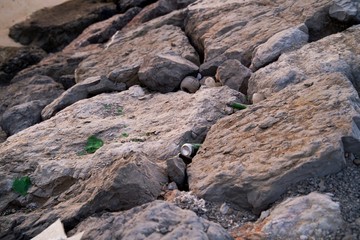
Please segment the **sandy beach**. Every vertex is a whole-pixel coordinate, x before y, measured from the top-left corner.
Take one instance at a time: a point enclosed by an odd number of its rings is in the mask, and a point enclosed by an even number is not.
[[[14,42],[13,40],[8,37],[9,27],[15,24],[24,20],[34,12],[42,8],[54,6],[67,1],[68,0],[7,0],[0,0],[0,46],[19,46],[19,44]]]

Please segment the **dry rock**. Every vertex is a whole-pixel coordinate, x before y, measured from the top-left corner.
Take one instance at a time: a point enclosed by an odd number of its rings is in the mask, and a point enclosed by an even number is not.
[[[255,49],[254,54],[250,68],[253,72],[260,68],[276,60],[282,53],[300,48],[307,43],[309,38],[307,25],[303,24],[302,25],[292,28],[284,30],[276,34],[269,39],[263,44],[260,45]]]
[[[263,93],[267,97],[278,91],[283,89],[290,85],[299,83],[305,80],[322,73],[327,74],[337,72],[347,76],[353,83],[356,89],[360,89],[358,81],[360,61],[359,55],[360,51],[358,47],[357,40],[360,30],[360,26],[354,26],[341,33],[335,34],[310,44],[306,45],[300,49],[293,52],[284,54],[275,62],[259,70],[253,74],[249,80],[248,94],[251,95],[256,92]],[[311,82],[307,86],[311,87]]]
[[[344,152],[353,151],[359,144],[357,138],[358,127],[355,123],[359,114],[357,110],[358,94],[351,82],[346,76],[336,73],[320,75],[308,79],[303,83],[313,83],[315,87],[306,87],[301,84],[294,85],[275,94],[271,98],[228,117],[219,120],[211,129],[198,153],[193,160],[188,170],[190,190],[199,196],[211,201],[231,203],[238,207],[252,209],[257,212],[267,208],[269,204],[279,199],[280,195],[285,192],[287,187],[311,176],[321,176],[339,171],[345,166]],[[354,141],[346,141],[345,135]]]
[[[178,188],[183,189],[184,189],[185,185],[187,185],[186,170],[186,165],[184,161],[179,157],[174,157],[172,158],[171,158],[166,161],[167,165],[167,170],[170,181],[174,181],[178,187]]]
[[[2,198],[0,200],[0,211],[13,212],[10,216],[0,216],[1,228],[6,236],[16,238],[34,236],[58,218],[62,219],[66,228],[71,228],[77,221],[94,213],[106,210],[116,211],[130,208],[156,199],[160,193],[162,185],[168,182],[165,160],[178,154],[181,145],[187,142],[203,142],[208,128],[220,118],[228,114],[226,104],[231,101],[244,102],[245,98],[241,93],[224,87],[218,88],[201,89],[192,95],[181,91],[167,94],[146,94],[143,99],[133,95],[134,91],[124,91],[119,93],[98,95],[92,98],[79,101],[63,110],[50,119],[13,135],[0,145],[0,189]],[[32,186],[27,197],[23,198],[11,190],[11,183],[15,178],[25,175],[30,177]],[[104,141],[104,145],[93,154],[84,154],[83,150],[88,137],[94,135]],[[33,212],[27,213],[21,211],[31,205],[38,206]],[[25,221],[19,221],[23,216],[27,217]]]
[[[195,93],[200,87],[200,82],[197,78],[189,76],[187,77],[185,77],[182,81],[180,87],[181,90],[190,93]]]
[[[181,62],[183,66],[189,66],[184,69],[190,69],[195,68],[194,64],[189,63],[185,60],[198,64],[199,60],[196,52],[189,42],[186,36],[179,27],[166,25],[159,28],[150,30],[144,30],[144,27],[137,28],[120,35],[115,34],[112,39],[112,43],[109,44],[107,49],[96,55],[90,56],[79,64],[76,73],[76,81],[80,82],[91,76],[98,75],[108,75],[109,78],[117,82],[126,82],[129,88],[129,76],[135,80],[130,81],[132,85],[139,85],[140,81],[136,77],[139,67],[144,63],[144,59],[153,58],[149,56],[159,56],[170,53],[173,55],[170,59],[175,58],[174,56],[178,56],[176,62]],[[146,83],[152,87],[151,82]],[[144,64],[152,64],[149,61]],[[183,76],[180,81],[186,76],[179,74]],[[184,59],[180,61],[180,57]],[[156,58],[161,60],[161,57]],[[179,81],[178,86],[181,85]]]
[[[198,70],[198,66],[186,59],[176,54],[169,53],[167,54],[157,54],[154,56],[148,56],[140,67],[138,74],[139,80],[141,85],[145,86],[150,90],[154,91],[158,91],[162,93],[167,93],[179,89],[181,83],[183,79],[187,76],[196,76]]]
[[[263,212],[259,220],[255,223],[250,223],[231,232],[235,239],[319,239],[332,239],[337,230],[341,229],[344,223],[341,217],[340,207],[339,203],[332,201],[328,195],[313,192],[305,196],[296,197],[287,199],[276,206],[265,212]]]
[[[116,13],[116,5],[113,3],[108,3],[101,1],[72,0],[51,8],[42,9],[34,13],[26,20],[11,27],[9,35],[10,37],[24,45],[34,45],[40,47],[48,52],[52,52],[60,50],[63,48],[74,39],[87,27],[93,23],[103,20],[110,17]]]
[[[360,5],[359,1],[355,0],[334,0],[329,10],[329,14],[331,17],[336,19],[342,22],[354,21],[358,23],[360,22]]]
[[[187,210],[183,210],[173,204],[161,201],[154,201],[154,202],[137,207],[125,212],[106,213],[98,217],[91,217],[87,219],[76,228],[77,232],[85,230],[84,239],[122,239],[126,240],[155,239],[202,239],[221,240],[232,239],[232,237],[219,225],[199,217],[194,212]]]
[[[251,70],[242,65],[238,60],[233,59],[225,61],[223,64],[221,64],[217,70],[216,75],[216,80],[229,87],[232,89],[242,92],[244,94],[248,93],[247,92],[248,85],[248,81],[252,73]]]

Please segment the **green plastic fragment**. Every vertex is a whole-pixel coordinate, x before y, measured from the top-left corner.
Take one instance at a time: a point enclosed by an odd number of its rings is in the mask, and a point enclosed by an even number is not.
[[[12,188],[14,191],[22,195],[22,196],[26,196],[27,194],[27,192],[31,185],[31,181],[29,177],[27,176],[23,176],[25,177],[17,178],[13,181]]]
[[[103,146],[104,142],[100,139],[95,136],[90,136],[87,141],[85,148],[85,151],[88,153],[94,153],[100,148]]]
[[[243,110],[247,108],[247,106],[240,103],[234,102],[230,104],[230,107],[235,108],[233,109]]]

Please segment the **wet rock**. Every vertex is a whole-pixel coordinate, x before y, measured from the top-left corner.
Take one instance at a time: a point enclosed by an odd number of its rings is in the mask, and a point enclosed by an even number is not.
[[[68,106],[76,102],[81,100],[101,93],[118,91],[122,91],[126,89],[126,85],[123,83],[119,83],[113,82],[104,76],[93,77],[89,78],[82,82],[77,84],[66,91],[60,96],[44,108],[41,113],[42,119],[46,120],[52,117],[58,112]]]
[[[198,70],[198,66],[186,59],[180,56],[175,54],[170,53],[168,54],[157,54],[153,56],[150,55],[144,62],[141,66],[138,73],[140,83],[144,86],[153,91],[158,91],[162,93],[166,93],[179,89],[181,82],[186,76],[196,76]]]
[[[360,6],[358,1],[354,0],[334,0],[329,10],[329,14],[331,17],[336,19],[342,22],[347,22],[352,21],[358,23],[360,22]]]
[[[187,210],[183,210],[173,204],[161,201],[154,201],[154,202],[140,206],[125,212],[110,213],[106,213],[98,217],[91,217],[87,219],[76,228],[75,231],[85,231],[84,238],[89,239],[143,239],[147,238],[160,239],[210,239],[214,240],[227,239],[233,238],[219,225],[199,217],[194,212]]]
[[[331,200],[331,198],[327,195],[314,192],[304,196],[290,198],[282,202],[278,205],[265,212],[262,213],[262,217],[255,223],[250,223],[232,231],[232,236],[236,239],[259,239],[260,236],[267,239],[333,239],[335,232],[342,228],[344,223],[341,217],[340,204]]]
[[[43,58],[46,56],[46,52],[39,48],[35,47],[0,47],[0,84],[9,83],[11,79],[15,76],[17,72],[39,62]]]
[[[187,184],[186,180],[186,165],[184,161],[179,157],[175,157],[171,158],[166,161],[167,165],[167,169],[168,175],[170,180],[175,182],[180,189],[184,189],[185,185]]]
[[[1,144],[0,155],[0,189],[1,193],[0,208],[1,213],[6,209],[14,209],[12,203],[17,202],[20,196],[11,191],[11,182],[17,177],[25,175],[30,176],[32,187],[19,209],[24,208],[30,204],[37,204],[38,209],[25,214],[27,220],[21,221],[23,213],[16,211],[9,216],[0,216],[0,222],[15,226],[4,236],[12,236],[18,239],[20,235],[30,239],[58,218],[62,219],[66,227],[97,212],[109,210],[114,211],[128,209],[145,202],[152,201],[160,194],[161,188],[168,180],[165,161],[178,153],[181,145],[187,142],[196,142],[205,135],[210,126],[220,118],[228,114],[225,104],[231,101],[245,102],[245,97],[240,93],[226,87],[201,89],[194,94],[188,94],[181,91],[165,94],[147,94],[141,99],[133,94],[134,90],[108,94],[102,94],[78,102],[64,109],[53,117],[14,135]],[[93,154],[84,154],[87,138],[94,135],[103,140],[104,145]]]
[[[98,54],[89,57],[80,63],[76,71],[76,81],[80,82],[91,76],[98,75],[107,75],[112,79],[118,82],[123,82],[127,83],[127,87],[130,87],[128,82],[135,85],[141,85],[136,77],[138,69],[144,62],[144,59],[152,59],[152,56],[157,56],[156,60],[164,59],[161,61],[175,61],[173,64],[180,62],[182,67],[189,66],[184,69],[194,68],[188,61],[195,63],[199,62],[198,56],[195,50],[190,44],[188,39],[179,27],[166,25],[159,28],[147,30],[145,27],[140,27],[130,31],[117,34],[114,35],[108,48]],[[170,51],[173,56],[161,57],[164,53],[169,55]],[[177,73],[178,76],[182,76],[181,80],[187,75]],[[152,61],[147,61],[144,66],[150,65]],[[150,87],[152,82],[147,82]],[[129,77],[134,80],[129,81]],[[179,82],[177,87],[181,84]]]
[[[34,13],[26,20],[11,27],[10,30],[9,36],[21,44],[38,46],[48,52],[59,51],[79,35],[85,28],[94,23],[110,17],[116,13],[116,5],[113,3],[109,3],[98,1],[72,0],[51,8],[42,9]]]
[[[309,38],[308,30],[305,24],[292,28],[284,30],[276,34],[269,39],[263,44],[259,45],[254,51],[254,55],[250,69],[254,71],[276,60],[282,53],[295,50],[301,47],[307,43]]]
[[[358,80],[359,73],[358,66],[360,66],[359,49],[356,40],[360,30],[360,26],[354,26],[343,32],[329,36],[318,41],[307,45],[293,52],[284,54],[275,62],[259,70],[253,74],[249,80],[249,85],[248,94],[251,95],[256,92],[261,93],[266,97],[285,88],[290,85],[301,83],[304,80],[323,73],[328,74],[333,72],[337,72],[342,74],[352,81],[356,90],[360,89],[360,85]],[[308,88],[312,87],[310,82]]]
[[[189,76],[185,78],[184,78],[181,83],[180,88],[183,91],[190,93],[195,93],[200,87],[200,82],[197,78]]]
[[[304,83],[313,83],[315,87],[305,87],[302,83],[282,90],[266,100],[244,110],[220,120],[212,127],[199,151],[188,168],[190,190],[200,197],[210,201],[231,203],[243,208],[252,209],[257,212],[267,208],[269,204],[279,199],[280,195],[286,191],[287,187],[311,176],[322,176],[339,171],[345,166],[344,153],[357,146],[357,141],[341,142],[344,136],[357,139],[357,127],[353,123],[353,116],[359,116],[358,112],[354,109],[357,104],[357,93],[350,80],[343,75],[336,73],[320,75],[307,79]]]
[[[233,59],[225,61],[223,64],[221,64],[217,70],[216,75],[216,80],[229,87],[232,89],[239,91],[244,94],[248,93],[247,92],[248,85],[248,81],[252,73],[251,70],[242,65],[238,60]]]

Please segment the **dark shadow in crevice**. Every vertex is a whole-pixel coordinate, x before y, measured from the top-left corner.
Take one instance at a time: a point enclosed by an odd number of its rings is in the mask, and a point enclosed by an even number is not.
[[[309,42],[314,42],[319,40],[325,37],[345,30],[350,27],[356,23],[352,21],[345,22],[341,22],[337,20],[330,17],[329,12],[330,5],[329,5],[317,12],[315,14],[305,21],[305,25],[308,27],[309,33]]]

